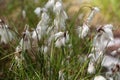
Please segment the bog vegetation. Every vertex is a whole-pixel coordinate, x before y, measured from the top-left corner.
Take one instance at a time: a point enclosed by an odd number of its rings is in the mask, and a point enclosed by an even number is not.
[[[113,24],[103,24],[104,22],[97,24],[93,25],[93,22],[96,15],[102,13],[100,12],[105,12],[102,4],[98,4],[101,2],[96,2],[93,0],[92,4],[86,5],[82,4],[78,11],[69,16],[67,12],[70,6],[69,4],[67,8],[62,0],[22,0],[16,1],[12,0],[8,1],[6,0],[5,1],[1,1],[0,24],[0,79],[7,80],[120,80],[120,62],[119,57],[112,57],[119,53],[120,53],[120,49],[119,47],[115,50],[106,54],[108,48],[114,45],[115,41],[113,30],[116,29]],[[111,16],[106,14],[107,19],[111,19]],[[115,13],[117,7],[113,7]],[[115,4],[115,2],[111,0],[110,2]],[[119,20],[118,16],[115,20]],[[107,4],[109,2],[106,2],[106,6]],[[115,14],[120,16],[117,13]]]

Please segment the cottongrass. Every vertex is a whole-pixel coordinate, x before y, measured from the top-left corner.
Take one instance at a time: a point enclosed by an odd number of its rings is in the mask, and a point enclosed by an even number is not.
[[[83,23],[83,26],[78,28],[77,34],[76,35],[75,30],[69,27],[74,23],[72,22],[71,21],[68,25],[66,21],[68,19],[69,19],[67,14],[65,10],[64,9],[62,0],[48,0],[48,2],[42,7],[37,7],[34,11],[34,13],[38,16],[40,20],[35,28],[31,31],[29,26],[25,24],[25,28],[22,36],[17,36],[18,38],[18,42],[16,39],[16,46],[14,46],[14,51],[12,55],[10,64],[9,65],[9,70],[8,70],[6,75],[6,79],[18,80],[22,80],[26,79],[31,80],[49,80],[47,79],[54,80],[107,80],[105,79],[114,80],[119,80],[120,74],[119,72],[120,68],[119,59],[105,54],[106,49],[109,45],[110,42],[114,40],[112,29],[113,25],[112,24],[108,24],[104,25],[96,30],[96,34],[94,34],[94,39],[90,37],[92,33],[90,29],[91,25],[90,24],[96,13],[100,12],[100,11],[98,7],[91,7],[91,11],[90,14]],[[0,30],[1,42],[3,42],[7,44],[13,41],[14,36],[12,36],[11,30],[9,30],[5,23],[4,25],[7,31],[10,38],[9,40],[2,37],[6,37],[2,33],[2,28],[3,24],[1,24]],[[120,50],[118,49],[110,54],[114,55],[117,51],[118,53]],[[105,67],[107,71],[102,71]],[[26,17],[25,12],[24,12],[23,16]],[[10,56],[9,54],[7,57]],[[14,31],[13,34],[15,34]]]

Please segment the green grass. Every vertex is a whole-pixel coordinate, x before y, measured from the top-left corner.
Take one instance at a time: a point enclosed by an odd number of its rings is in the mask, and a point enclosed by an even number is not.
[[[40,19],[34,14],[34,9],[38,6],[42,6],[45,4],[46,0],[39,0],[39,3],[37,4],[33,3],[33,0],[23,0],[24,2],[14,0],[10,0],[9,2],[3,15],[6,19],[7,20],[9,25],[13,28],[14,32],[16,32],[17,36],[16,36],[15,40],[11,41],[9,44],[5,45],[1,44],[0,49],[0,72],[2,72],[2,77],[0,74],[0,79],[9,80],[59,80],[59,71],[63,71],[62,72],[64,75],[65,80],[92,80],[95,75],[97,74],[101,74],[100,69],[99,67],[96,73],[96,74],[91,75],[87,73],[87,69],[89,61],[89,59],[85,59],[90,52],[91,52],[92,44],[92,40],[88,37],[84,39],[80,39],[76,33],[75,27],[79,12],[73,15],[75,16],[67,22],[67,30],[69,31],[70,39],[69,43],[73,44],[72,45],[72,47],[67,46],[59,48],[57,48],[54,46],[54,42],[53,40],[52,45],[50,48],[49,52],[46,53],[48,54],[43,54],[43,52],[39,50],[37,51],[33,49],[29,51],[23,51],[19,54],[21,54],[24,56],[24,60],[21,60],[21,62],[18,67],[17,64],[17,62],[14,57],[15,48],[16,48],[19,43],[19,42],[22,37],[22,35],[21,35],[24,28],[25,24],[29,24],[30,28],[35,28],[37,24]],[[26,11],[26,18],[24,21],[23,18],[21,16],[21,10],[23,7]],[[30,51],[33,55],[34,55],[35,59],[34,61],[29,54]],[[38,46],[41,47],[41,43],[42,45],[45,41],[43,40]],[[20,9],[20,11],[17,15],[16,14],[17,9]],[[10,18],[12,17],[9,15],[16,15],[15,17]],[[82,22],[81,20],[80,23]],[[7,46],[8,48],[5,47]]]

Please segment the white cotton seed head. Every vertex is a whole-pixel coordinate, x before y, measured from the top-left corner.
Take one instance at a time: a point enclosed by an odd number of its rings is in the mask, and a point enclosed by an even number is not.
[[[55,46],[59,48],[62,46],[63,46],[67,45],[65,44],[68,43],[69,39],[69,35],[67,30],[66,32],[59,32],[54,35],[55,40],[56,42],[55,41]]]
[[[107,24],[103,27],[106,28],[108,28],[112,30],[113,29],[113,25],[111,24]]]
[[[103,76],[99,75],[100,76],[95,76],[94,80],[106,80]]]
[[[108,25],[108,24],[102,27],[103,28],[98,29],[98,32],[94,38],[93,44],[94,46],[95,47],[99,50],[103,51],[103,49],[104,51],[106,47],[110,45],[108,45],[109,43],[109,42],[114,40],[112,29],[112,25]]]
[[[48,47],[46,45],[44,48],[44,53],[47,53],[48,51]]]
[[[9,29],[7,25],[4,25],[4,27],[1,27],[0,30],[1,42],[7,44],[7,43],[15,38],[15,36],[14,32],[13,32]]]
[[[54,20],[54,23],[56,31],[63,30],[65,30],[66,29],[65,24],[66,19],[63,18],[65,17],[60,16],[63,14],[59,14],[61,15],[56,16]]]
[[[41,29],[37,29],[35,30],[34,30],[32,34],[32,38],[35,40],[41,40],[42,34],[41,33]]]
[[[120,52],[120,48],[118,48],[117,51]]]
[[[93,7],[92,10],[87,19],[87,23],[90,23],[97,12],[99,12],[101,10],[97,7]]]
[[[90,62],[88,66],[88,73],[91,74],[95,73],[95,67],[93,62]]]
[[[63,7],[61,2],[59,1],[57,1],[53,9],[53,11],[57,14],[58,14],[62,11],[60,10],[63,10]]]
[[[22,10],[22,15],[25,20],[26,17],[26,11],[24,10]]]
[[[41,11],[42,9],[39,7],[37,7],[34,11],[35,14],[39,17],[40,17]]]
[[[32,32],[32,39],[37,40],[37,34],[35,30]]]
[[[64,36],[64,32],[59,32],[54,35],[55,36],[55,40],[60,37]]]
[[[101,37],[100,39],[99,34],[96,34],[96,35],[93,40],[93,45],[95,48],[96,49],[101,50],[101,45],[102,47],[101,41]],[[99,46],[99,44],[100,44],[100,45]]]
[[[101,66],[105,67],[109,70],[111,71],[111,67],[112,68],[117,64],[120,62],[119,59],[114,57],[105,55],[102,61]]]
[[[111,77],[109,77],[108,80],[115,80]]]
[[[87,26],[84,22],[83,26],[78,28],[79,32],[78,30],[79,34],[79,38],[83,38],[82,39],[87,36],[87,35],[89,31],[89,29],[88,24]]]
[[[112,29],[113,27],[110,23],[108,26],[108,24],[104,26],[103,29],[105,33],[104,32],[104,36],[111,40],[112,42],[114,39]]]
[[[89,27],[85,24],[83,24],[83,29],[82,34],[82,38],[86,37],[89,31]]]
[[[28,32],[28,27],[24,28],[26,29],[24,33],[23,31],[23,36],[19,44],[20,44],[22,50],[27,50],[31,49],[31,35],[29,31]]]
[[[63,30],[65,30],[66,29],[65,24],[66,19],[68,19],[67,13],[65,12],[63,8],[62,1],[57,1],[55,5],[53,10],[55,14],[54,24],[55,26],[56,31]]]
[[[93,9],[95,12],[99,12],[101,10],[97,7],[93,7]]]
[[[110,54],[114,56],[115,55],[117,54],[117,51],[115,50],[110,53]]]
[[[49,15],[45,12],[43,13],[42,14],[42,21],[43,19],[45,23],[46,20],[47,23],[49,19]]]
[[[64,73],[61,71],[59,71],[59,80],[65,80],[64,77]]]
[[[48,46],[42,46],[41,49],[41,50],[45,55],[48,51]]]
[[[81,26],[78,26],[77,32],[79,37],[80,38],[81,38],[82,28]]]
[[[44,25],[42,26],[38,24],[36,29],[32,32],[32,37],[34,40],[38,40],[36,39],[41,40],[42,37],[46,34],[47,34],[46,30],[48,26],[46,25],[47,26]]]
[[[63,46],[65,46],[65,38],[59,38],[61,39],[57,39],[57,41],[55,43],[55,47],[60,48]]]
[[[22,46],[17,46],[15,52],[18,53],[22,50],[21,47]]]
[[[48,1],[45,5],[45,6],[46,9],[51,8],[49,9],[53,8],[55,1],[56,0],[48,0]]]
[[[48,27],[49,19],[49,15],[45,12],[43,12],[41,18],[41,19],[37,25],[37,27],[34,31],[33,30],[32,37],[34,40],[40,39],[39,40],[48,32],[46,32]]]
[[[41,19],[38,24],[37,27],[40,26],[46,26],[49,22],[49,15],[45,12],[43,12],[41,16]]]
[[[87,23],[91,22],[94,16],[94,11],[91,11],[91,12],[87,19]]]
[[[31,44],[30,40],[25,41],[23,38],[22,38],[20,42],[20,47],[21,45],[22,50],[27,50],[31,49]]]
[[[65,35],[66,43],[70,42],[69,41],[69,35],[67,30],[65,34],[66,36]]]

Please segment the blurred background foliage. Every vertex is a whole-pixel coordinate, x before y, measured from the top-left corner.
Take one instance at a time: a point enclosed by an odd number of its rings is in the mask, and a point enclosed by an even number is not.
[[[32,27],[36,27],[35,26],[39,20],[35,14],[34,13],[34,9],[37,7],[41,7],[48,1],[46,0],[0,0],[0,18],[8,18],[6,19],[10,21],[9,22],[17,23],[14,25],[17,26],[25,26],[23,25],[28,24]],[[67,13],[68,11],[69,16],[71,16],[78,11],[79,11],[80,7],[85,5],[94,6],[98,6],[101,10],[100,15],[99,13],[95,19],[94,21],[93,19],[93,24],[97,24],[108,23],[112,23],[118,25],[119,25],[120,17],[120,8],[119,10],[120,6],[120,0],[62,0],[65,2],[64,5],[66,7]],[[22,17],[22,10],[25,10],[26,12],[26,19],[23,20]],[[34,1],[38,1],[37,3]],[[97,21],[99,22],[96,22]]]
[[[120,16],[120,3],[119,5],[120,1],[120,0],[92,0],[92,3],[95,5],[100,7],[103,15],[104,15],[104,18],[108,21],[106,22],[118,23],[119,26]]]

